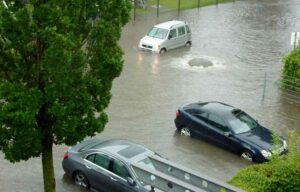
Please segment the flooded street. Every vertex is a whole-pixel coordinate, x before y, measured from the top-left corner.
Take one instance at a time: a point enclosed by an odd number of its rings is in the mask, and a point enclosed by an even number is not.
[[[283,66],[282,57],[291,50],[290,39],[291,32],[300,31],[300,0],[247,0],[184,11],[178,16],[177,12],[161,14],[158,22],[155,15],[138,16],[136,21],[128,23],[124,29],[120,44],[124,51],[124,67],[121,76],[114,81],[111,104],[107,110],[110,120],[104,132],[98,135],[99,138],[125,138],[144,145],[173,161],[199,171],[212,177],[227,181],[241,169],[249,164],[234,154],[202,141],[188,138],[180,135],[175,130],[174,119],[177,108],[186,103],[198,101],[220,101],[242,109],[254,117],[263,125],[281,134],[286,136],[289,130],[300,130],[300,104],[290,100],[284,95],[277,85]],[[178,19],[187,21],[190,25],[193,43],[191,48],[182,48],[169,51],[162,55],[147,52],[139,51],[137,46],[140,39],[155,23],[171,19]],[[38,192],[43,191],[43,186],[41,162],[38,158],[16,164],[10,164],[1,152],[0,157],[0,191],[27,192]],[[58,192],[80,191],[69,179],[65,177],[61,165],[64,152],[69,148],[65,146],[55,146],[54,150],[55,172]],[[205,67],[191,66],[187,63],[194,59],[203,59],[211,61],[214,65]],[[262,100],[266,73],[266,92]]]

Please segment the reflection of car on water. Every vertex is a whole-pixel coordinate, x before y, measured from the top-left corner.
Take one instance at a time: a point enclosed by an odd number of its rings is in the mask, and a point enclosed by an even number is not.
[[[145,36],[140,40],[139,47],[140,48],[144,50],[149,50],[154,52],[163,53],[167,51],[168,50],[183,46],[189,46],[192,44],[191,37],[191,31],[187,23],[186,22],[175,20],[171,20],[173,21],[169,21],[162,23],[158,24],[152,27],[146,36]]]
[[[133,6],[145,8],[147,3],[147,0],[132,0],[132,4]]]
[[[220,146],[228,149],[240,155],[247,160],[257,162],[262,162],[269,159],[274,154],[281,154],[287,150],[287,144],[285,140],[273,133],[268,129],[262,126],[250,116],[243,111],[226,104],[218,102],[200,102],[198,103],[193,103],[185,105],[179,108],[176,114],[175,123],[178,131],[187,136],[196,137],[212,142]],[[274,142],[274,138],[278,138],[278,142]]]
[[[136,163],[146,166],[154,170],[154,168],[148,157],[154,155],[155,153],[144,147],[126,140],[100,140],[95,139],[91,140],[88,140],[74,146],[65,153],[63,162],[62,163],[64,171],[73,178],[75,184],[85,188],[91,188],[102,191],[109,192],[149,192],[149,186],[145,186],[138,180],[133,168],[132,169],[131,164]]]

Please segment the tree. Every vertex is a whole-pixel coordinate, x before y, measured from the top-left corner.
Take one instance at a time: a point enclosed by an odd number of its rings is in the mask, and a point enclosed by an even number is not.
[[[93,136],[103,130],[108,119],[104,109],[108,106],[111,96],[112,80],[119,75],[122,69],[123,62],[122,57],[123,53],[118,44],[122,28],[129,20],[129,14],[131,7],[130,0],[19,0],[17,1],[1,1],[0,6],[0,149],[5,153],[5,158],[14,163],[34,157],[41,156],[43,168],[44,191],[49,192],[55,191],[55,182],[53,165],[52,148],[53,144],[63,144],[72,145],[88,136]]]

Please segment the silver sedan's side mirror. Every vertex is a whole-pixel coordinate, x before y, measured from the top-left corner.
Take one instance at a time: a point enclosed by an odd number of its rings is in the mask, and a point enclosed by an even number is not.
[[[127,179],[127,183],[128,182],[130,186],[135,186],[136,184],[136,183],[132,178],[128,177]]]

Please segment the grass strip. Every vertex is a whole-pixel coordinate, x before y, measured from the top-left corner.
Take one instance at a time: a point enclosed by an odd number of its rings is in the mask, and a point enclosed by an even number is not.
[[[236,0],[199,0],[201,1],[195,0],[180,0],[180,10],[184,10],[189,9],[198,8],[206,6],[219,4],[224,3],[233,2]],[[173,11],[178,10],[179,2],[179,0],[159,0],[160,8],[160,12],[171,11]],[[152,14],[156,12],[157,0],[148,0],[144,2],[146,2],[146,8],[136,7],[136,13],[139,14]]]

